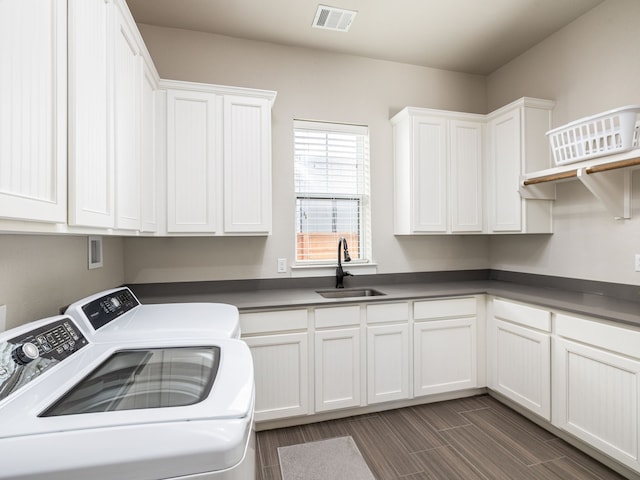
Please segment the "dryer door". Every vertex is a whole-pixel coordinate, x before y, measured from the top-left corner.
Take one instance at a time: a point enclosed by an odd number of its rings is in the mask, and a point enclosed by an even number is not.
[[[39,416],[46,417],[89,413],[186,406],[201,402],[208,396],[217,374],[220,361],[220,348],[216,346],[186,347],[131,349],[116,351],[54,404]]]

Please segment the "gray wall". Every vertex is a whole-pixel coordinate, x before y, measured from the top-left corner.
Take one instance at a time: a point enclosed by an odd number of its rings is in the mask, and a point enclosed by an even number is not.
[[[7,329],[30,321],[58,314],[60,308],[87,295],[122,284],[124,280],[123,251],[123,239],[104,237],[103,246],[104,268],[89,270],[87,264],[87,236],[12,235],[3,233],[0,237],[0,305],[7,304]]]
[[[554,127],[582,117],[629,104],[640,104],[640,58],[637,51],[640,40],[640,3],[636,0],[608,0],[488,77],[488,108],[492,109],[524,95],[554,99],[556,103],[553,119]],[[490,264],[492,268],[640,285],[640,273],[634,272],[634,255],[640,252],[640,178],[635,172],[633,182],[632,220],[615,220],[593,196],[576,180],[558,185],[554,216],[554,236],[526,237],[509,236],[493,238],[490,243]]]
[[[267,238],[213,238],[125,239],[126,276],[127,282],[155,282],[279,277],[276,269],[278,256],[293,259],[295,204],[293,177],[293,118],[365,124],[370,127],[373,256],[380,273],[484,268],[488,267],[488,239],[484,237],[443,237],[397,238],[393,235],[392,134],[389,118],[407,105],[483,113],[486,109],[486,78],[409,65],[241,40],[222,36],[144,25],[140,25],[141,32],[162,78],[277,90],[278,94],[272,113],[273,125],[273,234]]]

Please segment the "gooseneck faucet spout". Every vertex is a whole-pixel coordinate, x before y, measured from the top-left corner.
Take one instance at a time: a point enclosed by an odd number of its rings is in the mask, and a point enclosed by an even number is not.
[[[347,262],[351,261],[350,255],[349,255],[347,242],[345,238],[341,237],[338,243],[338,265],[336,271],[336,288],[344,288],[343,282],[344,276],[354,276],[349,272],[343,270],[342,265],[341,259],[342,249],[344,252],[344,257],[343,261]]]

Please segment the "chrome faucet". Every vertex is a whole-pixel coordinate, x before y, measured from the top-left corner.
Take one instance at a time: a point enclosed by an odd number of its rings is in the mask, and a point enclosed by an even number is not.
[[[341,260],[341,247],[343,248],[344,254],[344,262],[348,262],[351,261],[350,255],[349,255],[347,242],[345,238],[341,237],[338,243],[338,265],[336,271],[336,288],[344,288],[343,282],[344,276],[353,276],[349,271],[343,271]]]

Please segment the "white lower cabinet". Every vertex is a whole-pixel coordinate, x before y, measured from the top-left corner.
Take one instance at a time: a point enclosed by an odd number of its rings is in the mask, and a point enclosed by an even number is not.
[[[337,409],[360,406],[361,400],[361,381],[362,377],[360,315],[360,305],[326,308],[319,308],[315,310],[315,380],[315,410],[319,412]]]
[[[256,395],[255,417],[256,421],[262,421],[309,414],[309,385],[307,315],[306,308],[297,310],[262,312],[242,314],[240,320],[244,340],[250,348],[253,358]],[[299,330],[293,333],[281,333],[288,330]]]
[[[575,436],[636,471],[640,470],[638,443],[640,428],[638,415],[640,380],[640,331],[567,315],[558,314],[556,318],[557,337],[553,344],[553,424]]]
[[[372,404],[409,398],[410,394],[409,385],[409,308],[406,302],[400,303],[367,305],[367,403]]]
[[[423,301],[414,303],[413,351],[414,373],[414,396],[420,396],[477,387],[477,365],[476,298],[467,298]]]
[[[551,316],[550,311],[500,299],[493,299],[492,304],[493,316],[489,321],[489,336],[488,341],[489,387],[516,402],[549,421],[551,420],[551,352],[550,348]]]

